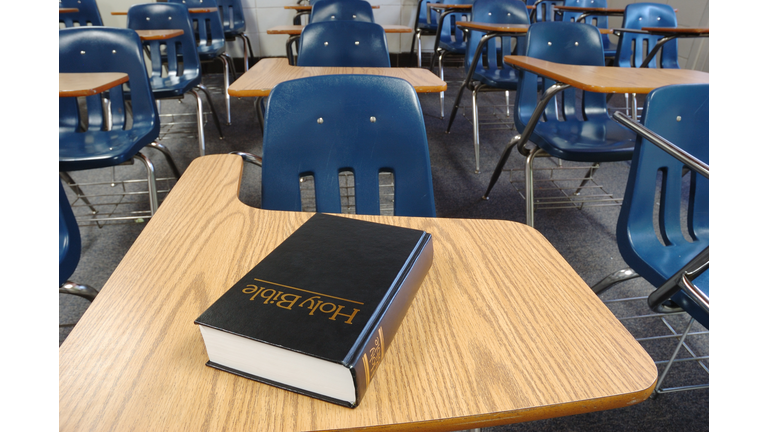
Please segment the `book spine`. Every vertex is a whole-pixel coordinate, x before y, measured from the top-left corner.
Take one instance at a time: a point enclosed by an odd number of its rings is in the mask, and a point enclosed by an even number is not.
[[[409,262],[410,268],[402,279],[397,291],[368,338],[364,343],[364,348],[357,357],[351,370],[356,389],[356,401],[353,407],[360,402],[383,359],[385,353],[393,341],[396,333],[402,322],[432,263],[433,255],[433,247],[431,235],[425,233],[426,239],[420,244],[421,250],[414,254],[414,258]]]

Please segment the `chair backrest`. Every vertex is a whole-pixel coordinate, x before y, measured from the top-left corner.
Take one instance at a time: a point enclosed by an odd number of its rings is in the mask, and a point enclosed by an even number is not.
[[[473,20],[471,10],[463,10],[450,13],[444,17],[440,35],[439,46],[445,50],[453,52],[464,53],[466,48],[466,39],[464,31],[456,25],[457,22]],[[473,4],[475,0],[450,0],[450,4]]]
[[[625,262],[654,286],[659,287],[699,253],[709,246],[709,180],[691,170],[686,170],[683,164],[656,146],[638,136],[616,232],[619,249]],[[709,164],[709,87],[706,83],[661,87],[648,94],[644,105],[643,125],[706,164]],[[684,292],[679,292],[671,298],[683,307],[704,326],[708,328],[708,314],[697,307]],[[708,291],[708,283],[699,284],[701,277],[696,280],[698,286]]]
[[[709,219],[709,180],[694,172],[685,170],[683,164],[656,146],[638,136],[634,152],[623,203],[617,225],[617,241],[622,257],[629,266],[655,286],[661,285],[708,245]],[[650,92],[645,101],[643,123],[646,127],[684,150],[704,163],[709,164],[709,87],[706,83],[663,87]]]
[[[366,22],[374,22],[372,7],[369,2],[361,0],[319,0],[313,4],[308,23],[314,23],[324,21],[352,20]]]
[[[75,12],[59,14],[60,23],[64,23],[66,28],[77,26],[85,26],[89,25],[96,26],[103,26],[103,22],[97,5],[96,0],[59,0],[59,7],[77,8],[79,12]]]
[[[198,53],[202,61],[212,60],[225,51],[225,43],[226,39],[221,17],[218,11],[218,5],[217,0],[167,0],[168,3],[182,4],[188,8],[216,8],[217,10],[212,12],[198,13],[190,13],[189,17],[192,23],[192,27],[197,45]]]
[[[79,229],[76,220],[60,179],[59,181],[60,190],[59,199],[59,250],[60,254],[59,269],[59,285],[64,284],[71,276],[74,272],[79,262],[81,253],[81,241]]]
[[[563,6],[584,7],[607,8],[607,0],[564,0]],[[587,24],[591,24],[599,28],[605,29],[609,28],[609,21],[608,16],[600,15],[595,16],[588,16],[583,22]],[[562,21],[571,22],[575,22],[582,12],[563,12]],[[610,45],[609,35],[602,35],[604,49]]]
[[[530,5],[536,5],[535,10],[531,12],[531,16],[533,17],[532,22],[540,22],[559,21],[561,20],[559,15],[555,14],[554,6],[563,6],[564,0],[534,0],[527,3]]]
[[[626,6],[622,28],[639,29],[643,27],[677,27],[677,21],[674,9],[667,4],[651,3],[633,3]],[[647,55],[662,36],[658,36],[626,32],[622,32],[619,38],[616,56],[616,64],[621,67],[639,67]],[[663,45],[662,49],[649,64],[648,67],[679,68],[678,57],[677,40],[672,40]],[[659,66],[658,58],[661,58],[661,65]]]
[[[434,198],[429,153],[423,115],[417,94],[409,83],[399,78],[369,75],[325,75],[289,81],[276,85],[270,94],[266,111],[263,147],[262,186],[262,207],[266,209],[301,211],[300,176],[312,175],[314,179],[317,212],[341,213],[340,172],[349,171],[354,172],[354,193],[355,211],[359,214],[380,214],[379,173],[392,173],[394,178],[394,215],[435,217]]]
[[[484,55],[484,61],[479,61],[475,70],[476,75],[488,73],[501,78],[502,69],[508,79],[517,79],[516,70],[502,60],[504,55],[518,54],[524,55],[523,49],[526,43],[526,39],[524,35],[517,37],[506,36],[501,38],[495,38],[488,40],[484,53],[496,53],[496,55]],[[473,5],[472,12],[472,20],[476,22],[512,24],[530,24],[529,15],[525,4],[520,0],[476,0]],[[481,32],[470,31],[465,56],[465,73],[469,69],[480,41],[485,33]]]
[[[390,61],[386,36],[383,28],[378,24],[370,22],[350,21],[325,21],[312,23],[305,26],[301,34],[297,63],[298,66],[380,67],[390,67]]]
[[[417,11],[416,24],[417,28],[426,29],[436,31],[438,22],[439,13],[435,10],[427,7],[428,4],[435,4],[444,3],[444,0],[421,0],[419,9]],[[427,21],[428,15],[430,19],[429,24]]]
[[[221,20],[225,35],[227,38],[231,38],[246,31],[246,26],[243,7],[242,6],[241,0],[217,0]]]
[[[99,72],[122,72],[128,75],[129,81],[126,85],[115,87],[109,91],[111,114],[112,130],[129,129],[138,134],[146,134],[148,139],[139,141],[136,145],[142,147],[156,138],[159,132],[160,123],[148,78],[141,41],[134,30],[108,27],[87,26],[68,28],[59,30],[59,73]],[[60,98],[60,132],[83,132],[79,126],[80,122],[76,98],[72,97]],[[102,103],[102,96],[97,94],[85,98],[87,110],[87,130],[92,133],[103,129],[105,114]],[[131,100],[131,119],[127,120],[124,100]],[[66,150],[60,148],[60,154]]]
[[[562,22],[542,22],[532,24],[529,30],[526,51],[527,56],[558,63],[594,66],[605,66],[601,35],[596,27],[587,24]],[[562,91],[562,99],[556,104],[555,97],[550,101],[544,111],[544,121],[554,121],[563,117],[569,120],[577,120],[581,114],[587,121],[593,116],[607,116],[606,99],[604,94],[585,92],[579,98],[579,93],[573,88]],[[538,101],[538,88],[546,89],[555,83],[552,79],[544,77],[542,86],[537,75],[529,72],[521,72],[516,96],[515,121],[517,129],[522,131],[531,118]]]
[[[182,35],[166,40],[155,40],[143,41],[144,46],[148,49],[151,62],[150,80],[157,97],[180,96],[189,88],[201,82],[201,66],[191,22],[187,8],[180,4],[168,3],[148,3],[134,5],[129,8],[127,16],[127,27],[133,30],[174,29],[180,29],[184,31]]]

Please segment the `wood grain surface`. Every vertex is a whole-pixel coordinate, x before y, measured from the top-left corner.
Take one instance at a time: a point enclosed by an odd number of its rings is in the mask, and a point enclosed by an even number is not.
[[[119,72],[109,72],[107,73],[59,73],[59,97],[77,97],[88,96],[98,94],[118,85],[128,82],[129,78],[127,74]]]
[[[287,58],[264,58],[230,85],[228,92],[230,96],[239,97],[252,97],[267,96],[274,86],[285,81],[313,76],[343,74],[365,74],[398,77],[406,80],[414,87],[417,93],[428,93],[445,91],[447,87],[446,83],[429,70],[420,68],[370,68],[348,67],[302,67],[289,65]]]
[[[269,211],[248,207],[237,199],[243,164],[237,155],[210,155],[194,160],[146,227],[60,349],[59,418],[61,431],[236,431],[278,431],[370,428],[374,430],[457,430],[582,413],[633,405],[649,397],[658,372],[650,357],[543,236],[529,226],[507,221],[367,216],[351,217],[426,230],[434,236],[434,263],[358,409],[350,409],[286,391],[207,367],[205,346],[194,320],[233,284],[310,217],[310,213]]]
[[[136,30],[136,32],[142,40],[164,40],[179,36],[184,34],[184,30],[180,29],[159,29],[157,30]]]
[[[681,69],[641,68],[630,68],[570,65],[551,62],[525,56],[504,56],[505,62],[512,64],[522,69],[546,76],[579,89],[602,93],[629,93],[646,94],[655,89],[666,85],[709,82],[709,74],[705,72]]]

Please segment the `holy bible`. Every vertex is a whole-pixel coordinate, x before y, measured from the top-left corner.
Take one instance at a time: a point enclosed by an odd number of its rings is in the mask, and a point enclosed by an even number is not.
[[[209,358],[208,366],[288,390],[352,408],[359,404],[410,306],[432,263],[433,251],[431,235],[423,231],[317,213],[301,226],[215,302],[194,323],[199,325]]]

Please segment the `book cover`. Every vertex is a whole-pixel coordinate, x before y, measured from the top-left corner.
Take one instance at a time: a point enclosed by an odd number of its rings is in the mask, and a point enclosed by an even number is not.
[[[431,235],[423,231],[317,213],[309,219],[203,313],[195,322],[200,327],[209,357],[209,366],[282,388],[353,408],[358,405],[430,267],[433,253]]]

